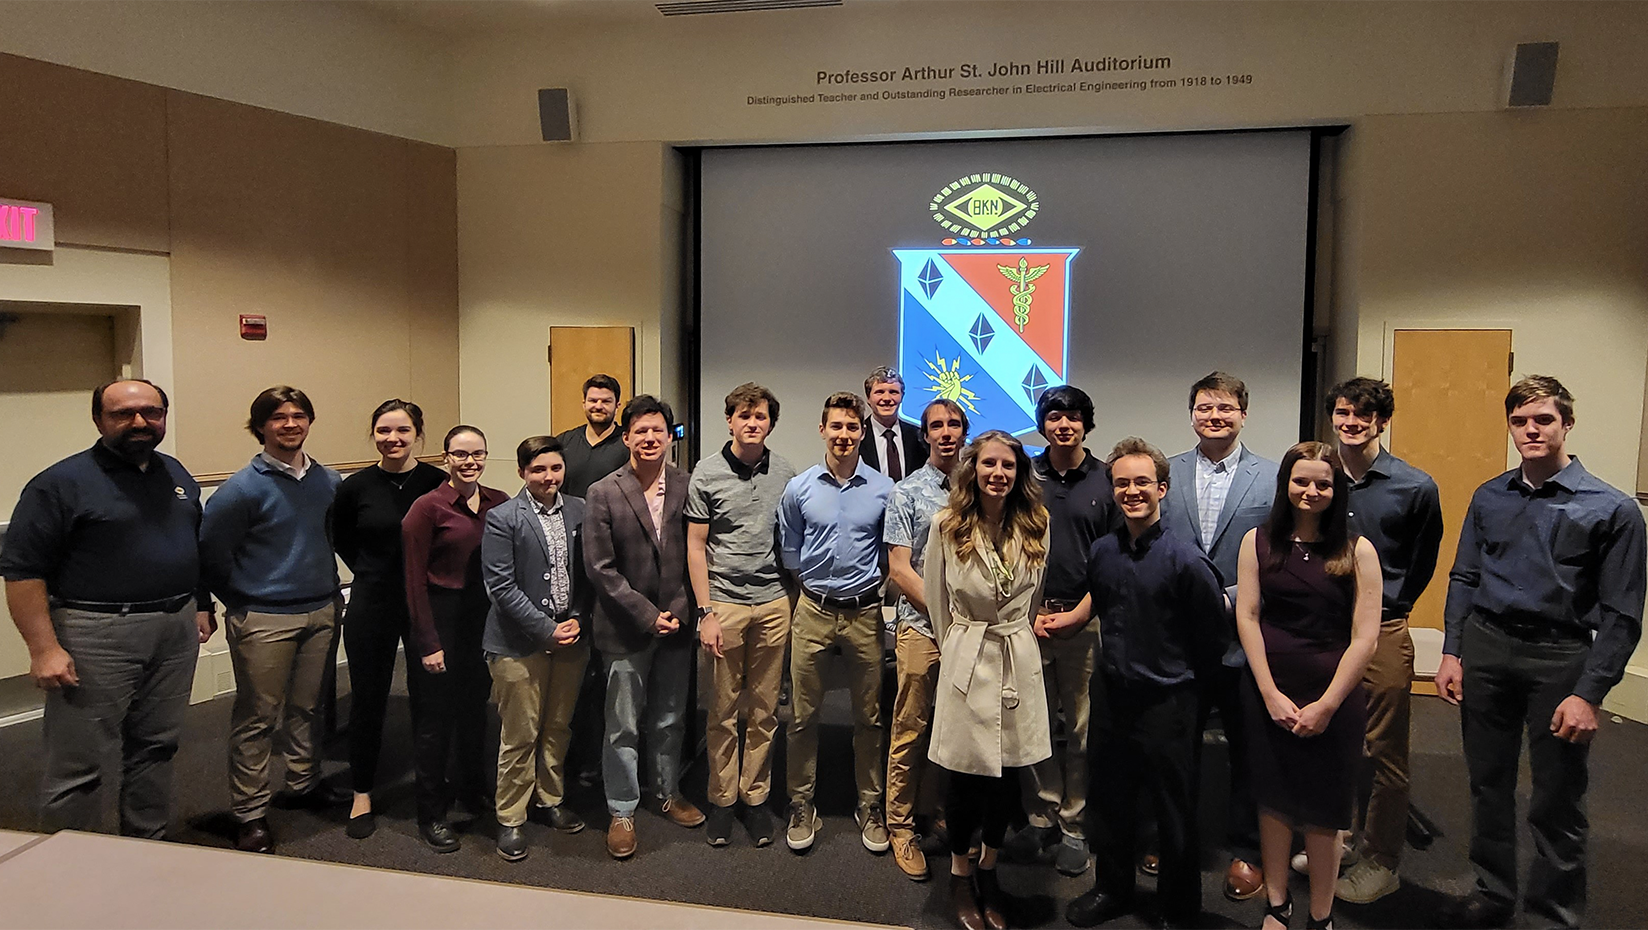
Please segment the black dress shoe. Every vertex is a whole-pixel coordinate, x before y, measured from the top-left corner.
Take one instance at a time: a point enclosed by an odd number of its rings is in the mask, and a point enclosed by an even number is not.
[[[524,829],[520,826],[506,826],[499,829],[497,844],[497,854],[502,858],[511,862],[523,860],[528,856],[528,844]]]
[[[1090,927],[1132,912],[1134,908],[1133,899],[1093,889],[1073,900],[1067,907],[1065,912],[1066,920],[1074,926],[1083,927]]]
[[[1479,892],[1474,892],[1468,896],[1457,899],[1444,907],[1442,914],[1442,926],[1467,930],[1482,930],[1486,928],[1503,928],[1509,926],[1514,915],[1514,905],[1496,901]]]
[[[375,812],[369,811],[363,814],[349,817],[346,827],[346,835],[353,839],[364,839],[372,835],[376,828]]]
[[[456,851],[460,848],[461,843],[458,835],[445,820],[425,823],[420,823],[419,828],[420,838],[433,850],[438,853],[448,853]]]
[[[544,824],[559,832],[573,834],[582,831],[586,825],[585,820],[563,804],[550,807],[535,807],[532,812],[534,820]]]
[[[266,818],[259,818],[254,820],[240,824],[237,830],[236,848],[241,851],[260,853],[273,853],[273,837]]]
[[[277,793],[273,800],[274,806],[283,809],[323,810],[353,802],[353,794],[322,782],[303,792],[284,791]]]

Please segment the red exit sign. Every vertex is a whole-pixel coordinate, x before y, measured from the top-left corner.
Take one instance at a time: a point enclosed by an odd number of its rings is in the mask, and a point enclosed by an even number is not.
[[[23,201],[0,198],[0,249],[9,248],[51,251],[55,245],[52,205],[45,203]]]

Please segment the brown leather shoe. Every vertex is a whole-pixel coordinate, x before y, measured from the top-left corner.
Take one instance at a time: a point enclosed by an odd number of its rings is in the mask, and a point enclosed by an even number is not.
[[[242,851],[261,853],[272,853],[274,846],[272,832],[265,817],[257,819],[238,825],[236,839],[236,848]]]
[[[633,817],[615,816],[611,818],[606,842],[609,854],[616,859],[625,859],[636,853],[637,841]]]
[[[972,875],[960,876],[952,874],[950,876],[950,900],[954,918],[962,930],[988,930],[975,895]]]
[[[1011,899],[999,886],[995,869],[976,868],[975,873],[979,906],[986,925],[989,930],[1009,930],[1009,914],[1015,907]]]
[[[693,828],[705,823],[706,815],[688,800],[678,795],[661,802],[660,813],[675,824],[687,828]]]
[[[913,832],[898,832],[891,835],[891,847],[895,863],[902,872],[913,881],[925,881],[931,876],[925,855],[920,847],[919,839]]]
[[[1160,860],[1158,855],[1154,854],[1147,854],[1140,858],[1138,866],[1138,871],[1144,875],[1154,877],[1159,875],[1160,867]]]
[[[1227,872],[1224,890],[1225,897],[1233,901],[1244,901],[1259,896],[1264,890],[1264,879],[1262,871],[1257,867],[1239,858],[1234,858],[1231,863]]]

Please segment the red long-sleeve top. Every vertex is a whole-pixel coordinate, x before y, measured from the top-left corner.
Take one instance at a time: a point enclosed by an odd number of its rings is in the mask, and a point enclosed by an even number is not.
[[[406,592],[412,638],[420,656],[427,656],[443,649],[436,630],[428,589],[430,585],[456,590],[482,583],[479,554],[486,513],[492,508],[510,499],[505,493],[485,486],[480,487],[479,512],[471,511],[463,498],[448,482],[415,500],[402,522]]]

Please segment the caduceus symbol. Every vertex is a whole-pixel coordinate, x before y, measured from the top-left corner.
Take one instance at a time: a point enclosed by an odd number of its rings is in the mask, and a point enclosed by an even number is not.
[[[1033,292],[1035,288],[1033,282],[1047,272],[1050,266],[1046,264],[1030,268],[1026,258],[1020,257],[1016,268],[1005,265],[997,265],[998,271],[1014,284],[1008,289],[1013,299],[1014,318],[1018,331],[1022,334],[1029,320]]]

